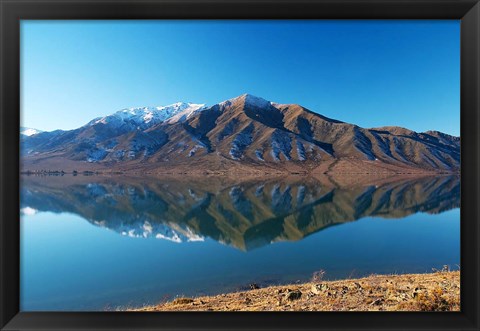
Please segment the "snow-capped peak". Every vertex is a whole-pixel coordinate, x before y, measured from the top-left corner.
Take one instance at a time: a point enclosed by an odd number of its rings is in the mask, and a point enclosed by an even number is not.
[[[21,127],[20,130],[20,134],[27,136],[31,136],[35,134],[37,134],[43,132],[43,131],[31,128],[23,127]]]
[[[184,108],[182,109],[184,110],[179,111],[174,115],[170,117],[166,122],[172,124],[170,123],[182,122],[201,111],[208,107],[204,104],[199,104],[187,103],[188,107]]]
[[[245,98],[245,102],[246,104],[258,107],[266,107],[272,104],[268,101],[262,98],[249,94],[245,94],[241,96]]]
[[[131,123],[138,126],[154,125],[159,123],[164,122],[177,115],[177,114],[186,113],[190,114],[205,108],[205,104],[199,104],[180,102],[179,102],[166,106],[146,107],[139,107],[122,109],[111,115],[99,118],[91,122],[92,126],[94,124],[101,123],[105,124],[114,122]]]
[[[246,93],[237,97],[221,102],[220,105],[224,105],[233,103],[237,101],[243,101],[247,105],[256,107],[261,108],[269,107],[273,103],[262,98]]]

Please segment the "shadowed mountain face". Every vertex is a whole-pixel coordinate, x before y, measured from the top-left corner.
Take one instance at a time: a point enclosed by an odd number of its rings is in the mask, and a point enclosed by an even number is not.
[[[333,225],[354,221],[367,216],[375,216],[383,218],[399,218],[419,212],[437,213],[460,206],[460,185],[458,177],[452,176],[375,180],[368,179],[365,183],[340,187],[331,177],[295,177],[260,179],[238,182],[234,182],[225,178],[213,177],[203,181],[187,178],[138,178],[86,176],[25,176],[22,177],[21,206],[23,213],[46,211],[57,213],[66,212],[76,214],[96,225],[133,237],[154,237],[180,242],[202,240],[206,237],[242,250],[249,250],[279,241],[295,241]]]
[[[357,173],[396,173],[432,171],[457,172],[460,167],[460,138],[434,131],[419,133],[399,127],[387,127],[367,129],[322,116],[295,104],[276,104],[248,94],[208,107],[203,105],[179,103],[172,106],[121,111],[106,117],[93,120],[77,130],[45,132],[21,136],[23,170],[108,170],[154,172],[260,172]]]

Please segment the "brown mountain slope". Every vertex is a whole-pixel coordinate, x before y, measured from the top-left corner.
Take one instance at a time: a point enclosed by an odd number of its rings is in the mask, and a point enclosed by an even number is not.
[[[56,170],[109,170],[152,172],[186,172],[190,173],[219,172],[224,173],[233,171],[254,173],[289,172],[323,173],[328,172],[371,173],[458,172],[460,167],[460,138],[434,131],[419,133],[397,127],[388,127],[368,129],[322,116],[298,105],[277,104],[246,94],[198,111],[181,119],[172,119],[150,125],[136,126],[122,118],[115,121],[94,121],[76,130],[53,133],[42,133],[22,138],[23,166],[25,170],[51,169]]]

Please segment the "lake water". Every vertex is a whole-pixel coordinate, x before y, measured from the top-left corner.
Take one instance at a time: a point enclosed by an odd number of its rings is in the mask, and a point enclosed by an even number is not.
[[[346,179],[289,177],[237,181],[220,177],[199,179],[179,178],[145,178],[64,175],[60,176],[23,176],[21,187],[21,311],[84,311],[111,310],[157,303],[183,295],[192,296],[247,289],[252,282],[262,286],[310,280],[315,273],[321,270],[325,272],[324,279],[358,277],[375,273],[422,273],[447,265],[455,269],[460,262],[460,185],[458,177],[384,179],[371,177]]]

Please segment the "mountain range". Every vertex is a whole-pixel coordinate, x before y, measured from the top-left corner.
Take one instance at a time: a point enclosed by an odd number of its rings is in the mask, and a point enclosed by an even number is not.
[[[406,173],[429,172],[458,172],[460,168],[460,138],[436,131],[417,132],[404,128],[392,126],[375,128],[364,128],[320,115],[297,104],[280,104],[247,94],[211,106],[181,102],[167,106],[123,109],[108,116],[96,118],[79,128],[67,131],[59,130],[49,132],[21,131],[22,171],[83,171],[87,170],[159,173],[270,173],[274,172],[307,173]]]

